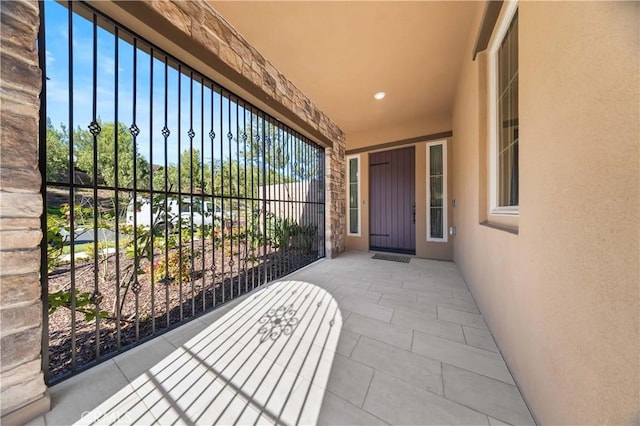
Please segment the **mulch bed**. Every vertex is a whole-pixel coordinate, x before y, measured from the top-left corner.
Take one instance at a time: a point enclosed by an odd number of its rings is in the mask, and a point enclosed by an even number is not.
[[[72,279],[76,289],[80,292],[94,293],[97,285],[99,310],[108,312],[108,317],[87,321],[84,314],[62,307],[50,314],[48,319],[49,341],[49,371],[50,383],[65,377],[84,365],[107,357],[156,334],[164,332],[256,287],[265,281],[270,281],[287,274],[312,262],[318,258],[317,254],[306,255],[293,250],[281,252],[267,246],[253,252],[241,243],[233,258],[224,255],[222,250],[215,248],[212,241],[194,240],[195,250],[201,253],[189,267],[191,280],[151,282],[151,262],[147,259],[139,259],[140,270],[146,272],[139,275],[137,285],[125,285],[133,270],[133,261],[121,251],[96,260],[75,260],[72,271],[71,265],[63,265],[50,273],[48,279],[49,293],[61,290],[70,291]],[[165,252],[156,252],[154,258],[155,264],[164,256]],[[122,304],[119,321],[116,308],[118,299]],[[99,333],[99,356],[96,342]]]

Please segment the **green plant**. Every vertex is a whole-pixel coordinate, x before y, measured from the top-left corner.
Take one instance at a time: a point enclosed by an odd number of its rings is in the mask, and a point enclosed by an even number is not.
[[[298,226],[296,222],[292,219],[288,218],[276,218],[274,222],[273,234],[272,243],[273,247],[282,249],[283,250],[288,250],[290,247],[292,238],[297,234],[298,230]]]
[[[65,240],[63,237],[61,232],[64,228],[64,224],[63,220],[55,216],[47,216],[47,240],[48,244],[47,255],[47,264],[49,273],[57,267],[60,266],[62,262],[61,257],[63,254]]]
[[[303,254],[307,255],[311,253],[313,245],[313,243],[317,233],[317,225],[311,224],[306,225],[297,225],[297,237],[296,246]]]
[[[87,292],[80,292],[75,289],[75,311],[84,314],[86,322],[89,322],[96,318],[96,308],[98,304],[92,294]],[[59,308],[63,307],[72,310],[72,293],[68,291],[60,290],[49,294],[49,308],[48,313],[51,315]],[[97,312],[100,318],[109,318],[109,312],[102,310]]]
[[[194,255],[188,247],[182,247],[182,249],[175,250],[171,252],[166,256],[162,255],[159,261],[158,261],[153,264],[154,276],[155,282],[159,282],[162,280],[168,279],[171,281],[189,281],[191,277],[191,262],[198,256],[198,252]]]

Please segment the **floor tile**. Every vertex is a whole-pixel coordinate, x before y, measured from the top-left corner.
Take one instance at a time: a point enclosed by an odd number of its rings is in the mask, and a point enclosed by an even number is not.
[[[339,309],[342,317],[342,321],[343,323],[348,319],[351,314],[351,311],[346,310],[348,309],[341,308]]]
[[[353,359],[403,381],[416,387],[443,395],[441,371],[441,363],[436,361],[382,342],[363,336],[359,341],[352,355]]]
[[[384,295],[388,295],[401,297],[408,300],[417,301],[417,291],[405,289],[398,286],[397,287],[393,287],[381,284],[372,283],[369,288],[370,291],[374,291],[382,293]]]
[[[436,304],[421,303],[405,299],[387,295],[383,295],[378,303],[379,304],[396,310],[400,310],[435,319],[437,318]]]
[[[80,419],[83,412],[92,410],[128,384],[127,379],[114,362],[109,360],[61,383],[50,388],[53,410],[45,415],[47,425],[64,425],[71,424]]]
[[[350,330],[343,328],[341,331],[336,350],[337,353],[346,357],[350,357],[361,335]]]
[[[325,393],[322,406],[318,420],[318,425],[340,426],[355,425],[369,426],[370,425],[386,425],[387,423],[367,412],[351,404],[339,397],[328,392]]]
[[[424,293],[422,292],[418,292],[418,302],[434,304],[447,308],[449,308],[466,312],[479,314],[480,312],[474,301],[454,298],[452,294],[445,296]]]
[[[121,354],[114,358],[114,361],[130,382],[160,361],[176,349],[176,347],[163,338],[157,338]]]
[[[466,287],[466,284],[461,274],[455,266],[453,263],[453,267],[449,268],[447,268],[445,274],[444,281],[454,284]]]
[[[421,390],[392,377],[376,371],[363,408],[391,424],[416,425],[440,425],[444,424],[475,425],[488,424],[487,416],[432,393]]]
[[[399,310],[395,310],[392,319],[391,324],[420,331],[425,333],[455,341],[461,343],[465,343],[462,327],[458,324],[435,319]]]
[[[127,385],[114,395],[94,409],[90,412],[85,412],[80,420],[74,425],[111,424],[134,425],[139,424],[150,424],[154,423],[156,419],[149,413],[148,408],[143,402],[131,385]]]
[[[360,299],[358,296],[346,296],[338,302],[339,306],[353,313],[356,313],[379,321],[390,322],[393,313],[393,309]]]
[[[394,278],[385,280],[386,279],[380,279],[374,278],[376,279],[367,279],[366,281],[370,283],[370,285],[388,290],[388,289],[395,288],[400,289],[402,286],[402,280]],[[380,289],[376,291],[381,291]]]
[[[366,290],[361,288],[343,284],[339,286],[330,292],[335,298],[335,295],[342,296],[341,298],[348,297],[354,297],[362,301],[373,303],[377,303],[379,300],[382,294],[378,292]]]
[[[501,421],[490,416],[488,416],[490,426],[510,426],[509,424]]]
[[[431,280],[419,279],[421,280],[404,280],[401,288],[417,291],[428,295],[432,295],[446,297],[453,297],[452,290],[448,287],[435,284],[435,281]]]
[[[488,351],[416,331],[414,335],[412,351],[427,357],[431,358],[499,380],[509,384],[514,384],[513,380],[500,354]]]
[[[365,278],[360,279],[356,280],[352,278],[346,279],[343,277],[334,277],[332,281],[333,282],[345,287],[356,288],[363,290],[369,290],[370,280]]]
[[[453,400],[500,420],[511,424],[524,425],[534,425],[533,420],[516,387],[481,375],[452,366],[443,364],[443,373],[446,398]]]
[[[32,420],[25,425],[27,426],[46,426],[45,420],[45,416],[43,415],[40,416]]]
[[[344,399],[354,405],[361,407],[364,401],[373,373],[373,369],[351,359],[339,355],[335,355],[327,386],[327,390]]]
[[[483,329],[487,329],[487,327],[482,316],[483,315],[471,313],[439,306],[437,310],[437,315],[439,320],[447,321],[469,326]]]
[[[32,424],[70,424],[101,404],[107,414],[125,413],[120,423],[139,424],[161,423],[324,424],[483,424],[532,423],[531,419],[472,296],[454,263],[412,258],[409,264],[371,260],[372,253],[351,251],[331,260],[325,259],[280,280],[287,289],[280,292],[273,282],[150,342],[51,388],[53,411]],[[263,339],[258,323],[270,309],[287,305],[296,300],[300,303],[296,310],[297,326],[277,339]],[[129,386],[126,381],[137,376]]]
[[[377,340],[394,345],[407,350],[411,350],[411,345],[413,332],[405,328],[398,327],[385,322],[375,320],[353,313],[344,324],[343,327],[356,333],[371,337]]]
[[[207,325],[200,321],[194,320],[162,335],[163,339],[168,342],[176,348],[181,346],[199,333],[207,327]]]
[[[487,330],[467,326],[463,326],[464,333],[466,340],[466,344],[479,348],[495,352],[499,352],[497,345],[495,343],[491,333]]]

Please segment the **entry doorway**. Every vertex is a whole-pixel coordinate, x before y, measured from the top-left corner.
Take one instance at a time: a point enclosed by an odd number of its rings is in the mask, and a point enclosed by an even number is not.
[[[374,153],[369,154],[369,192],[370,250],[384,251],[408,254],[415,254],[415,146]]]

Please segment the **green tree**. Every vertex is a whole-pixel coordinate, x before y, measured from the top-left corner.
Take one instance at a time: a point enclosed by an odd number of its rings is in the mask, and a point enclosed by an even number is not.
[[[116,175],[115,148],[117,135],[117,159],[118,187],[123,188],[133,188],[135,179],[137,189],[145,189],[149,187],[149,180],[150,170],[148,162],[136,151],[134,160],[134,140],[128,128],[122,123],[118,123],[117,130],[113,122],[103,123],[98,120],[101,129],[97,137],[97,167],[98,175],[102,177],[108,186],[115,186]],[[86,171],[91,175],[93,170],[94,148],[94,136],[88,131],[78,127],[74,132],[74,145],[77,158],[76,164],[81,169]],[[134,180],[134,161],[136,166],[137,176]]]
[[[68,135],[66,128],[61,123],[61,130],[56,129],[51,122],[50,118],[47,118],[46,137],[46,181],[57,181],[62,175],[68,175],[69,169],[69,158]]]
[[[180,173],[182,190],[186,192],[204,190],[205,188],[203,184],[202,173],[203,172],[200,151],[193,147],[191,150],[185,150],[180,157]]]

